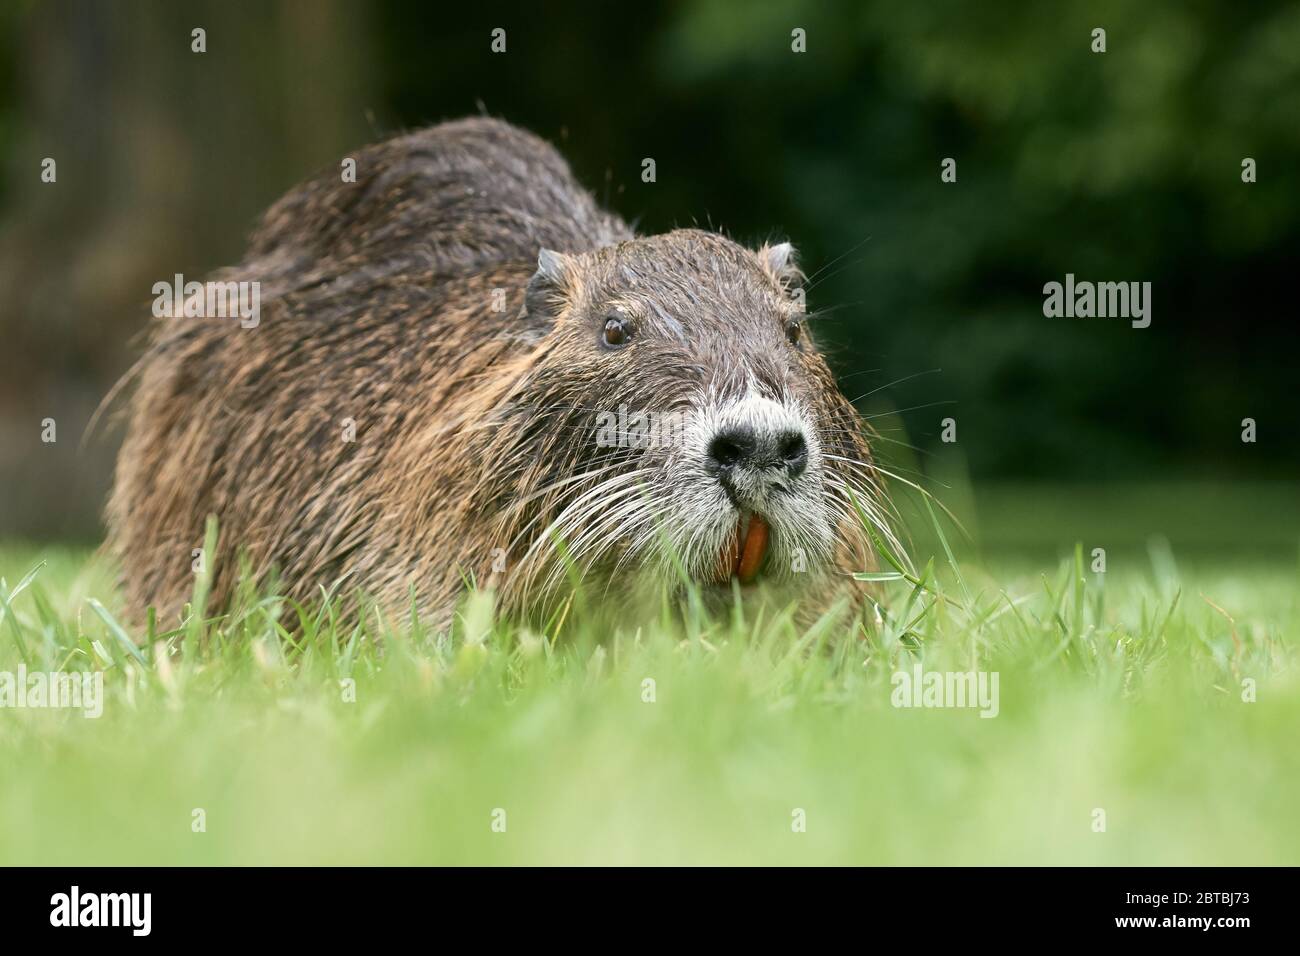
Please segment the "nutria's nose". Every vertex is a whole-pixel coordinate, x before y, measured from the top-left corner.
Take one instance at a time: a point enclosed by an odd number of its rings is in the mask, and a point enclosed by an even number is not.
[[[737,470],[757,472],[783,472],[791,478],[798,477],[806,468],[808,460],[808,447],[803,434],[796,430],[785,430],[774,433],[762,433],[749,426],[731,426],[720,431],[712,438],[707,450],[709,464],[725,482],[730,474]]]

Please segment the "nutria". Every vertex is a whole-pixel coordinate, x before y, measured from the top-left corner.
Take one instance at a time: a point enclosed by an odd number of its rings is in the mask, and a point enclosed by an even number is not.
[[[848,573],[868,567],[870,554],[849,493],[884,527],[882,492],[860,417],[841,393],[806,329],[799,274],[788,243],[751,251],[717,234],[688,228],[643,238],[595,203],[549,143],[500,121],[478,117],[439,125],[360,150],[351,183],[334,167],[293,190],[266,213],[243,261],[212,279],[260,283],[260,320],[164,316],[155,320],[137,377],[107,516],[129,606],[174,615],[193,592],[192,550],[202,545],[206,516],[217,515],[220,531],[209,608],[228,605],[243,562],[260,583],[273,574],[280,594],[307,601],[338,582],[392,610],[411,607],[443,621],[467,582],[492,583],[506,612],[528,615],[546,608],[578,578],[618,595],[674,591],[693,580],[712,595],[758,579],[805,594],[819,610],[831,596],[859,591]],[[648,420],[676,423],[662,434],[640,426]]]

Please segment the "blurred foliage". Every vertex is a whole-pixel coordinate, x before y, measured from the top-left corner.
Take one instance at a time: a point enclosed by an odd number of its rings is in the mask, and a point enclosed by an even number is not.
[[[556,142],[595,193],[647,232],[700,222],[752,243],[778,234],[796,242],[810,276],[810,305],[848,393],[872,414],[905,410],[886,419],[887,436],[959,455],[974,478],[1099,480],[1293,477],[1300,462],[1300,406],[1293,399],[1297,345],[1291,284],[1300,230],[1300,5],[1285,2],[1079,3],[691,2],[635,5],[475,4],[461,10],[414,0],[365,5],[297,2],[275,5],[205,0],[189,5],[52,3],[21,5],[0,15],[0,146],[12,185],[3,196],[0,250],[29,249],[19,268],[0,261],[9,282],[73,293],[51,316],[48,296],[24,294],[0,309],[0,335],[14,346],[0,385],[0,426],[14,443],[32,446],[42,405],[76,391],[88,397],[68,413],[83,416],[130,360],[129,335],[142,324],[149,283],[176,271],[201,272],[231,260],[257,209],[364,138],[482,110],[531,128]],[[1044,319],[1041,287],[1070,273],[1082,280],[1152,282],[1153,326],[1135,331],[1122,319]],[[76,120],[101,133],[88,160],[134,172],[56,202],[36,181],[39,156],[76,149]],[[209,23],[209,54],[188,54],[188,28]],[[0,510],[0,530],[49,531],[46,519],[20,521]],[[81,486],[68,497],[91,500],[70,526],[93,522],[95,495]],[[939,446],[940,418],[958,419],[958,445]],[[1259,444],[1240,442],[1242,418],[1259,420]],[[130,229],[95,230],[111,206]],[[1256,158],[1259,182],[1242,184],[1241,159]],[[507,29],[507,54],[490,52],[489,32]],[[940,182],[942,158],[957,159],[958,182]],[[1090,52],[1092,28],[1107,29],[1107,53]],[[640,161],[656,158],[658,182],[641,183]],[[792,28],[807,30],[807,53],[791,52]],[[108,452],[86,469],[102,487]],[[28,503],[53,486],[40,481]]]

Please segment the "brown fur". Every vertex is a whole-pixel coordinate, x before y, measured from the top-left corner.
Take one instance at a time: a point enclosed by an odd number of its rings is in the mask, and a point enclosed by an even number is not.
[[[706,386],[716,397],[739,392],[748,381],[773,394],[796,391],[815,416],[825,449],[859,464],[829,467],[875,500],[880,495],[859,419],[810,341],[795,349],[786,340],[786,323],[800,319],[789,293],[790,274],[720,236],[691,229],[639,240],[576,184],[562,158],[545,142],[496,120],[474,119],[439,125],[358,152],[357,183],[343,183],[334,168],[294,190],[268,211],[242,263],[212,278],[261,281],[261,324],[249,330],[230,318],[157,319],[139,373],[107,515],[129,605],[175,615],[192,591],[191,549],[201,546],[206,515],[220,519],[211,606],[227,605],[237,577],[236,554],[245,552],[259,581],[277,568],[282,593],[304,601],[343,577],[390,608],[403,608],[413,592],[420,609],[444,620],[466,578],[497,583],[507,610],[526,613],[546,603],[557,562],[552,548],[529,548],[594,479],[581,477],[598,468],[633,468],[640,459],[630,452],[597,448],[592,441],[594,411],[627,402],[646,407],[679,407]],[[844,573],[868,566],[867,548],[840,508],[833,568],[807,585],[820,599],[852,589]],[[611,354],[596,347],[602,317],[612,301],[643,318],[647,332],[628,349]],[[609,582],[625,549],[614,548],[587,570]],[[559,275],[538,272],[542,248],[557,250]],[[356,442],[342,441],[345,418],[356,421]],[[492,563],[504,550],[507,572],[493,576]],[[494,290],[504,290],[506,311],[493,311]]]

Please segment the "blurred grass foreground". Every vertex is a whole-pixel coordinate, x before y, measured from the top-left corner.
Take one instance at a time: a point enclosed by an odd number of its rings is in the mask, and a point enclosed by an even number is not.
[[[1300,861],[1300,751],[1294,744],[1300,713],[1294,638],[1300,619],[1297,554],[1263,551],[1245,566],[1239,554],[1211,550],[1184,564],[1170,532],[1141,549],[1116,548],[1105,573],[1095,573],[1084,546],[1036,563],[1026,556],[1051,550],[1048,501],[1007,493],[1028,505],[1016,529],[1004,502],[995,518],[1015,548],[977,552],[954,536],[952,564],[942,543],[926,588],[887,581],[882,619],[856,633],[795,629],[784,618],[630,622],[600,633],[571,618],[558,633],[538,634],[495,619],[489,594],[472,595],[450,633],[434,633],[412,622],[372,619],[348,633],[323,608],[290,638],[273,602],[253,603],[215,621],[159,622],[151,645],[118,624],[108,566],[81,550],[0,549],[0,672],[104,670],[103,716],[91,719],[74,709],[0,707],[0,856],[2,864],[493,864],[962,864],[1295,864]],[[996,672],[1000,699],[987,720],[978,708],[897,707],[898,673]],[[1258,515],[1239,535],[1268,534],[1269,515],[1219,494],[1219,512]],[[1075,497],[1056,496],[1055,513],[1081,518]],[[1150,513],[1110,514],[1117,527],[1147,523]]]

